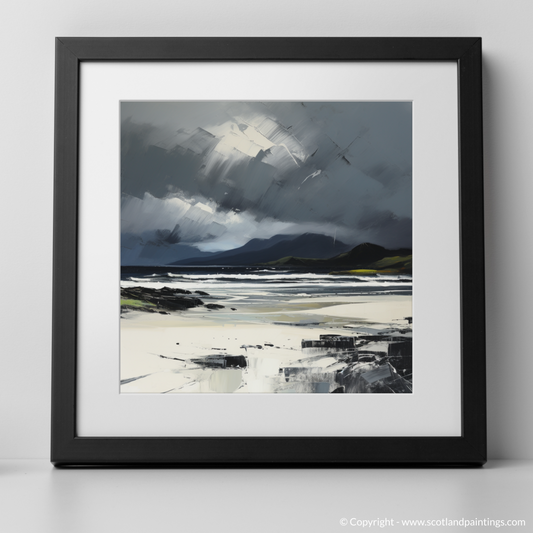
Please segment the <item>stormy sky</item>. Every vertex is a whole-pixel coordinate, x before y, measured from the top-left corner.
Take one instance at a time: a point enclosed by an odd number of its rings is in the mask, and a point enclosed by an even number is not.
[[[121,185],[122,193],[121,226],[123,241],[171,247],[177,244],[193,245],[203,251],[220,251],[240,246],[253,238],[267,238],[279,234],[319,233],[332,236],[350,245],[371,242],[390,248],[411,247],[412,221],[412,111],[410,102],[121,102]]]

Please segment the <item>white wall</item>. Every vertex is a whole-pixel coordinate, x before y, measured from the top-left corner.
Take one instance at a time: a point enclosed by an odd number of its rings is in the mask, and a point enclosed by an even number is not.
[[[47,458],[49,453],[50,371],[54,55],[54,36],[482,36],[484,49],[484,73],[488,362],[489,454],[491,458],[533,458],[533,426],[531,422],[533,358],[528,337],[533,297],[529,272],[533,263],[532,231],[533,155],[533,71],[531,67],[533,3],[527,0],[373,0],[272,0],[260,4],[246,0],[197,0],[193,2],[170,0],[91,0],[28,0],[4,4],[0,20],[1,79],[0,120],[1,231],[3,236],[1,274],[2,283],[0,353],[0,458]]]

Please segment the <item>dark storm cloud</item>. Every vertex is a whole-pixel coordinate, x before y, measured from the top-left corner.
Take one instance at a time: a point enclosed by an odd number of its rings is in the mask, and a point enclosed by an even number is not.
[[[310,223],[338,228],[340,233],[351,237],[351,242],[366,240],[389,246],[411,246],[412,138],[411,104],[403,102],[266,102],[124,102],[122,106],[122,193],[143,200],[145,192],[156,198],[170,198],[174,195],[192,199],[198,198],[212,200],[221,212],[250,214],[259,225],[263,219],[272,219],[304,226]]]

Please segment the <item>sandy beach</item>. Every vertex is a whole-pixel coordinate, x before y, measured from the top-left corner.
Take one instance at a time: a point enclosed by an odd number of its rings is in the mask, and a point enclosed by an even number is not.
[[[130,311],[123,313],[121,320],[121,350],[120,369],[122,393],[177,393],[216,392],[220,393],[311,392],[331,392],[335,386],[334,375],[346,368],[346,361],[328,350],[302,350],[302,340],[331,336],[403,335],[410,339],[410,327],[405,317],[411,317],[411,296],[402,294],[380,294],[376,295],[323,296],[287,298],[276,301],[271,298],[262,303],[239,305],[234,297],[216,299],[225,308],[212,310],[202,307],[165,314]],[[246,367],[220,368],[199,364],[200,359],[211,358],[217,362],[228,356],[245,356]],[[364,350],[387,355],[387,342],[365,342]],[[376,363],[358,361],[359,373],[376,368]],[[293,378],[292,369],[302,370],[307,379]]]

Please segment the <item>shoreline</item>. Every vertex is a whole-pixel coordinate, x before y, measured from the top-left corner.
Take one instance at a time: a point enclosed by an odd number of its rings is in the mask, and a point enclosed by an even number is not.
[[[165,314],[128,310],[121,319],[121,393],[233,392],[246,393],[342,392],[349,387],[352,392],[370,392],[376,382],[367,383],[361,376],[378,369],[383,373],[388,369],[388,344],[381,339],[393,335],[410,344],[411,328],[406,318],[411,316],[411,296],[382,294],[346,296],[334,295],[301,298],[293,297],[280,301],[270,299],[262,305],[239,305],[231,295],[226,299],[217,298],[223,309],[209,310],[202,306]],[[357,359],[345,350],[317,349],[302,349],[302,340],[319,342],[320,337],[353,337],[357,343]],[[347,370],[351,371],[347,384],[339,385],[339,373]],[[392,381],[405,380],[391,370],[387,378]],[[227,367],[244,360],[228,358],[240,356],[247,362],[238,367]]]

